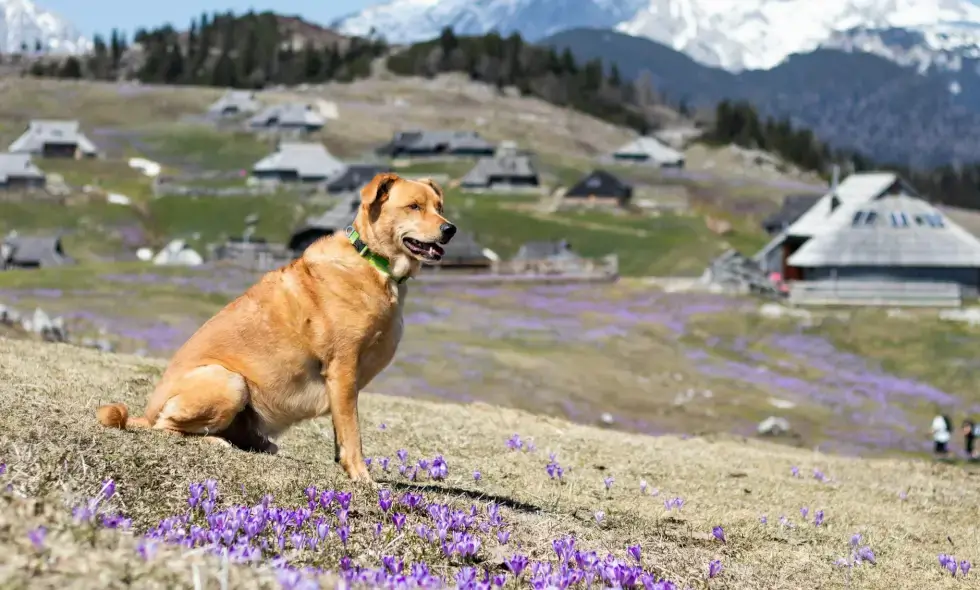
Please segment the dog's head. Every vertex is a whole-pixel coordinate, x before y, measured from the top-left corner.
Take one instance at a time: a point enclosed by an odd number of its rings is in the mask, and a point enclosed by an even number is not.
[[[443,193],[440,187],[430,179],[412,180],[404,179],[393,173],[379,173],[361,190],[361,214],[367,223],[372,249],[391,259],[401,255],[420,262],[438,262],[445,253],[442,246],[448,243],[456,233],[456,227],[443,216]]]

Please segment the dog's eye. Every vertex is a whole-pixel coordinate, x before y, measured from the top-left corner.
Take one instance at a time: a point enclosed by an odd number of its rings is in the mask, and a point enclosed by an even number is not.
[[[416,203],[409,206],[410,209],[415,211],[419,211],[421,210],[421,206],[420,205]]]

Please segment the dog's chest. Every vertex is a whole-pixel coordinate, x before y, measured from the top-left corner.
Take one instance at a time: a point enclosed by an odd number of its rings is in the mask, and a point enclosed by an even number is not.
[[[403,319],[401,301],[396,295],[392,302],[392,306],[373,323],[372,328],[365,336],[362,348],[362,355],[359,362],[359,388],[364,387],[392,361],[403,334]]]

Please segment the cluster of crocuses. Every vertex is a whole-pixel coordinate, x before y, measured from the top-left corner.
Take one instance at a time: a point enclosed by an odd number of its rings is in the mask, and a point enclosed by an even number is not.
[[[425,500],[423,494],[409,491],[398,495],[387,489],[378,490],[376,509],[354,511],[351,506],[353,493],[312,487],[305,488],[305,503],[292,508],[277,505],[270,494],[254,505],[224,505],[215,479],[189,485],[186,511],[164,519],[146,533],[136,547],[142,559],[153,560],[161,544],[203,549],[238,563],[268,564],[275,568],[282,587],[293,590],[318,588],[315,578],[329,570],[304,566],[325,556],[339,556],[332,571],[348,582],[395,588],[498,588],[508,583],[536,589],[602,586],[662,590],[676,590],[677,586],[643,569],[640,546],[628,547],[624,559],[578,548],[574,537],[563,537],[552,542],[556,558],[533,560],[510,544],[511,529],[497,504],[472,505],[467,509]],[[128,526],[128,522],[110,510],[109,501],[115,494],[115,483],[106,480],[97,494],[74,510],[78,521],[104,527]],[[410,563],[387,551],[412,538],[422,542],[411,554],[439,561]],[[371,553],[378,555],[378,563],[372,567],[354,562]],[[44,542],[43,532],[33,531],[30,539],[36,546]],[[456,573],[450,578],[434,575],[433,570],[445,571],[447,565]],[[369,527],[362,519],[370,513],[380,520]],[[487,554],[500,554],[502,563],[489,564]],[[720,574],[720,563],[709,566],[709,577]]]
[[[395,452],[399,462],[398,469],[399,474],[411,481],[418,481],[425,473],[433,480],[444,480],[448,475],[448,464],[441,454],[432,459],[420,459],[413,465],[409,464],[407,450],[401,449]],[[376,463],[384,472],[390,471],[391,461],[389,457],[378,457],[374,459],[366,457],[365,461],[369,469]],[[479,476],[475,474],[474,479],[479,480]]]
[[[870,546],[862,544],[862,538],[860,534],[854,534],[850,540],[850,552],[847,558],[839,558],[834,564],[843,567],[854,567],[866,563],[873,565],[877,565],[876,558],[874,553]]]
[[[938,557],[939,563],[941,567],[955,577],[959,573],[963,576],[967,576],[972,568],[971,562],[967,560],[957,561],[957,557],[946,554],[939,554]]]

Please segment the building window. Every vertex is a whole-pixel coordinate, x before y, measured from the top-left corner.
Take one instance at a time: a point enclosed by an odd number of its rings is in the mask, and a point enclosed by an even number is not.
[[[894,227],[909,227],[909,221],[907,216],[904,212],[898,213],[893,212],[890,214],[891,224]]]
[[[864,219],[865,211],[857,211],[854,215],[852,219],[852,226],[858,226],[862,224]]]
[[[865,215],[864,221],[864,225],[874,225],[877,218],[877,211],[868,211]]]

